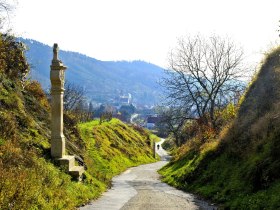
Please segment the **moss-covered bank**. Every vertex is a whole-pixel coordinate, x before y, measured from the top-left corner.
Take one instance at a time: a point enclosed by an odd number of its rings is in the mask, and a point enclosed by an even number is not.
[[[179,149],[176,159],[159,172],[164,176],[163,180],[181,189],[191,191],[220,204],[221,208],[230,209],[280,209],[280,134],[280,65],[279,61],[280,47],[271,52],[263,62],[259,72],[254,79],[243,98],[236,118],[231,124],[224,128],[218,139],[211,140],[204,142],[197,139],[187,143]]]

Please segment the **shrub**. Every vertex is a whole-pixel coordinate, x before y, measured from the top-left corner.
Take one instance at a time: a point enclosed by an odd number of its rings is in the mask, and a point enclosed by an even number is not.
[[[16,41],[16,38],[9,34],[2,34],[1,32],[0,37],[0,72],[4,73],[11,79],[21,80],[21,81],[25,78],[29,71],[29,66],[26,61],[24,54],[25,47],[24,46],[21,42]]]

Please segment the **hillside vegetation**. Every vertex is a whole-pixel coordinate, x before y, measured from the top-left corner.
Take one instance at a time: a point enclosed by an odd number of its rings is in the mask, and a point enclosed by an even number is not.
[[[0,209],[72,209],[98,196],[110,185],[110,181],[113,176],[123,171],[128,167],[155,161],[150,145],[151,141],[151,134],[144,130],[126,125],[116,119],[100,124],[95,121],[88,123],[76,125],[75,120],[72,116],[64,115],[65,125],[64,133],[66,137],[67,154],[77,155],[86,168],[85,179],[81,182],[72,181],[70,176],[56,166],[50,156],[50,108],[49,103],[41,87],[38,82],[23,80],[28,70],[28,65],[25,59],[23,46],[11,36],[0,34]]]
[[[86,153],[85,158],[85,162],[95,167],[88,168],[87,172],[100,180],[110,181],[113,176],[123,171],[128,167],[134,166],[137,164],[141,164],[154,161],[151,147],[152,135],[143,129],[129,126],[116,119],[113,119],[109,122],[105,122],[99,125],[99,120],[97,120],[86,123],[79,124],[78,128],[81,134],[82,138],[86,144],[86,148],[89,148]]]
[[[246,93],[242,98],[234,120],[225,127],[221,132],[218,138],[213,139],[209,138],[206,142],[199,138],[194,138],[178,149],[173,161],[163,168],[160,172],[163,176],[163,180],[181,189],[191,191],[220,204],[221,208],[230,209],[280,209],[280,110],[280,63],[279,59],[280,47],[269,53],[263,62],[259,71],[249,87]]]

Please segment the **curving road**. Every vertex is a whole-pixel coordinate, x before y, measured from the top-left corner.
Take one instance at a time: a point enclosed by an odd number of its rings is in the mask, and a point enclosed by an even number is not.
[[[162,149],[161,144],[163,143],[164,139],[163,139],[158,143],[160,146],[157,152],[161,156],[161,161],[154,163],[131,168],[120,175],[113,178],[113,187],[103,194],[101,198],[85,206],[80,208],[80,210],[181,210],[204,209],[216,209],[216,208],[203,201],[199,200],[193,195],[176,189],[160,181],[160,177],[157,170],[164,166],[170,158],[165,150]]]

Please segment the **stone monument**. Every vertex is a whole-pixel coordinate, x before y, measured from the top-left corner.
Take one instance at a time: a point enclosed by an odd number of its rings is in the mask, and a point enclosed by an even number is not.
[[[63,106],[64,84],[66,66],[63,65],[62,61],[60,61],[58,57],[58,53],[59,49],[57,44],[54,44],[53,49],[53,56],[52,63],[50,67],[51,69],[50,73],[51,87],[51,147],[51,156],[56,159],[56,160],[63,169],[73,177],[78,180],[81,180],[82,175],[84,171],[84,166],[75,166],[75,156],[66,155],[65,146],[65,138],[63,132]]]
[[[52,157],[58,158],[62,158],[65,154],[65,138],[63,132],[63,106],[64,84],[64,73],[66,69],[66,65],[65,67],[62,62],[58,59],[58,45],[54,43],[53,52],[53,58],[51,66],[50,65],[51,70],[50,74],[51,84],[51,104],[52,110],[51,115],[52,113],[51,124],[51,153]]]

